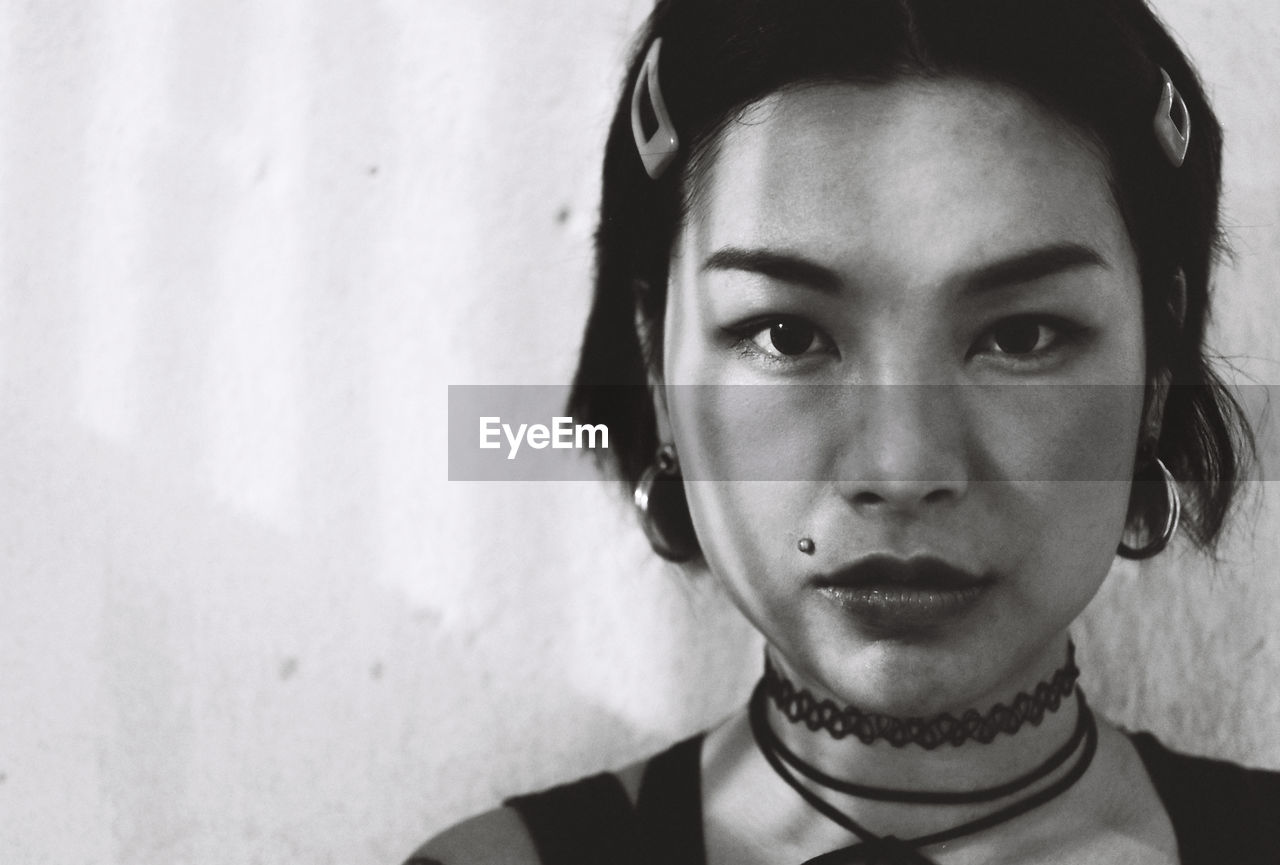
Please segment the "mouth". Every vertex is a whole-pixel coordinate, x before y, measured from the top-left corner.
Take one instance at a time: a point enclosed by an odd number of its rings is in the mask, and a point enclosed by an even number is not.
[[[902,559],[884,555],[872,555],[817,579],[819,587],[856,588],[881,588],[948,591],[975,587],[991,581],[990,577],[968,571],[936,557],[924,556]]]
[[[968,613],[983,598],[994,581],[993,576],[974,573],[937,558],[925,556],[902,559],[876,554],[814,580],[814,584],[820,594],[841,608],[870,630],[892,634],[940,627]]]

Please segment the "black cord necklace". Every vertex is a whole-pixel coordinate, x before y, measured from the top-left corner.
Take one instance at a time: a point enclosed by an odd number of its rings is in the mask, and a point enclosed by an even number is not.
[[[976,791],[910,791],[864,785],[836,779],[808,763],[788,748],[768,724],[766,705],[768,694],[764,679],[755,688],[749,706],[749,719],[755,742],[774,771],[813,808],[860,839],[857,843],[808,860],[802,865],[846,865],[880,863],[895,865],[935,865],[918,849],[988,829],[1041,806],[1069,789],[1087,770],[1097,749],[1097,723],[1080,690],[1075,690],[1078,706],[1077,726],[1068,741],[1035,769],[1009,782]],[[875,835],[804,785],[791,768],[818,784],[834,791],[873,800],[932,804],[952,804],[990,801],[1023,791],[1061,766],[1079,749],[1079,757],[1063,776],[1032,794],[986,815],[944,830],[909,839]]]

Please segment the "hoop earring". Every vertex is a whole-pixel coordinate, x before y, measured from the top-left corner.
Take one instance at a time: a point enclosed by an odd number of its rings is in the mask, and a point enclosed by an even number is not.
[[[1118,547],[1118,555],[1128,560],[1144,560],[1155,556],[1166,548],[1176,533],[1179,524],[1181,512],[1181,498],[1176,482],[1171,473],[1162,461],[1157,456],[1153,461],[1154,466],[1158,469],[1164,482],[1168,508],[1163,529],[1160,535],[1144,546],[1136,549],[1128,546],[1122,542]]]
[[[641,526],[654,552],[666,560],[677,563],[689,562],[699,554],[699,548],[689,515],[677,456],[673,445],[668,443],[659,448],[654,461],[642,474],[634,490],[634,503]]]

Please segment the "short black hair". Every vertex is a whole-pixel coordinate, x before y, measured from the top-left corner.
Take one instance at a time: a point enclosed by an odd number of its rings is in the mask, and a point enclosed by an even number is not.
[[[1139,261],[1147,351],[1148,400],[1157,376],[1170,383],[1159,441],[1144,444],[1139,460],[1159,457],[1178,480],[1187,500],[1185,527],[1198,546],[1213,550],[1254,449],[1252,432],[1242,410],[1212,366],[1204,345],[1212,264],[1223,248],[1219,219],[1222,131],[1193,66],[1144,0],[661,0],[638,36],[606,143],[593,301],[568,408],[577,419],[609,425],[612,469],[631,487],[652,462],[658,443],[653,405],[645,390],[650,360],[659,372],[670,254],[698,176],[698,161],[740,110],[771,93],[803,83],[845,82],[882,83],[908,77],[962,77],[1014,87],[1085,132],[1106,154],[1116,200]],[[678,159],[658,181],[649,178],[636,151],[630,120],[630,98],[648,48],[659,36],[663,41],[659,74],[665,101],[682,142]],[[1165,70],[1186,102],[1193,135],[1185,163],[1175,168],[1159,147],[1152,125],[1163,82]],[[1135,491],[1129,513],[1130,527],[1159,525],[1148,502]],[[1173,308],[1177,273],[1185,275],[1185,306],[1180,316]],[[642,347],[636,326],[637,313],[646,324],[647,344]]]

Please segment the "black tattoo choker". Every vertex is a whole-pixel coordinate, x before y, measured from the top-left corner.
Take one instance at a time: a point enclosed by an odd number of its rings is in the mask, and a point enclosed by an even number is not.
[[[1075,663],[1075,645],[1069,641],[1067,662],[1047,680],[1037,683],[1031,693],[1019,692],[1009,706],[999,702],[984,714],[970,708],[958,718],[947,712],[928,718],[919,717],[901,718],[863,711],[853,706],[840,707],[829,699],[818,700],[808,689],[799,689],[773,666],[766,652],[764,673],[760,686],[771,701],[793,723],[803,723],[812,731],[823,729],[838,740],[853,734],[866,745],[882,739],[899,748],[913,743],[931,751],[944,743],[958,746],[970,741],[988,744],[1000,733],[1015,734],[1025,722],[1038,727],[1046,712],[1055,712],[1073,691],[1080,672]]]
[[[1079,673],[1074,663],[1074,647],[1070,645],[1067,665],[1055,673],[1050,682],[1037,684],[1034,696],[1019,693],[1014,705],[1031,703],[1039,708],[1018,710],[1017,721],[999,722],[985,740],[987,726],[964,727],[957,742],[953,716],[943,714],[934,719],[898,719],[837,709],[829,700],[817,704],[807,691],[808,707],[827,705],[830,709],[807,709],[793,716],[786,708],[798,704],[795,700],[780,701],[771,691],[785,689],[794,698],[796,689],[767,664],[765,677],[758,684],[749,703],[749,720],[756,744],[774,771],[813,808],[858,838],[856,843],[808,860],[802,865],[847,865],[881,863],[888,865],[934,865],[919,849],[978,832],[1015,818],[1058,797],[1083,776],[1096,752],[1098,733],[1095,719],[1083,696],[1073,685]],[[1077,721],[1072,735],[1048,759],[1025,774],[1006,783],[977,790],[949,791],[904,790],[859,784],[832,777],[793,753],[769,726],[765,701],[772,698],[794,723],[803,719],[811,729],[825,728],[838,739],[859,729],[842,720],[833,732],[829,719],[855,712],[857,718],[876,718],[908,733],[899,743],[872,721],[868,742],[884,737],[898,746],[917,740],[921,729],[944,731],[939,738],[925,737],[927,749],[948,740],[958,744],[968,738],[987,742],[999,732],[1013,732],[1026,719],[1037,725],[1046,711],[1056,710],[1073,691],[1076,695]],[[877,835],[851,818],[797,777],[797,772],[819,787],[847,795],[874,800],[933,805],[989,802],[1025,791],[1067,763],[1074,754],[1077,758],[1064,774],[1035,792],[980,817],[940,831],[909,839]],[[999,705],[985,716],[966,711],[963,720],[973,715],[981,721],[1016,711]]]

